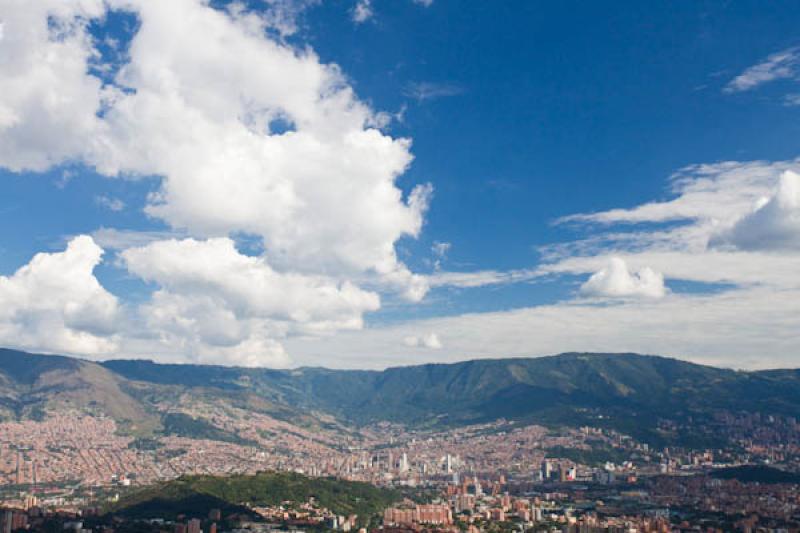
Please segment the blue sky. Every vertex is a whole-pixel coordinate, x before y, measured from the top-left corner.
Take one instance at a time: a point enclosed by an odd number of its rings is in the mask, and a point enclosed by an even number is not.
[[[701,2],[655,3],[278,0],[237,3],[181,0],[165,7],[139,0],[78,0],[66,7],[48,0],[35,7],[0,1],[0,303],[0,343],[30,350],[98,357],[145,357],[168,361],[277,366],[314,365],[360,367],[504,356],[532,356],[569,350],[649,352],[735,367],[798,366],[800,187],[797,140],[800,108],[800,6],[791,2]]]

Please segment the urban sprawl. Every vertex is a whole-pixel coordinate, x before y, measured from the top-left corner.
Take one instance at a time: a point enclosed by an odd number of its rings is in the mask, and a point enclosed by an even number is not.
[[[704,449],[652,447],[617,431],[595,427],[551,429],[502,421],[441,431],[411,430],[395,424],[379,424],[355,430],[334,425],[310,428],[229,407],[206,405],[185,411],[185,415],[204,419],[241,440],[227,441],[169,435],[151,439],[120,434],[114,419],[75,412],[46,417],[42,420],[0,423],[0,523],[3,533],[40,529],[55,521],[63,530],[111,532],[119,523],[91,526],[102,504],[139,487],[187,474],[251,474],[271,470],[359,481],[424,495],[424,499],[406,499],[383,510],[379,524],[354,515],[340,516],[311,500],[251,509],[259,519],[222,516],[220,509],[208,509],[204,517],[179,517],[174,520],[150,519],[142,531],[198,532],[237,531],[374,530],[395,533],[414,531],[466,532],[525,531],[800,531],[800,485],[786,482],[752,482],[715,476],[716,472],[742,465],[768,465],[784,472],[800,472],[800,423],[789,417],[718,412],[712,430],[729,445]],[[675,422],[663,421],[664,432],[675,430]]]

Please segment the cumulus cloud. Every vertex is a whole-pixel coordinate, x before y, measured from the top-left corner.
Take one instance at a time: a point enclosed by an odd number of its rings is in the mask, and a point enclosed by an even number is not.
[[[800,48],[792,47],[770,55],[761,62],[748,68],[732,80],[725,86],[724,91],[728,93],[733,93],[751,90],[763,84],[779,79],[796,77],[797,68],[800,63]]]
[[[585,223],[606,225],[678,222],[686,221],[701,224],[709,235],[714,229],[711,225],[719,227],[731,224],[751,210],[754,201],[772,192],[776,176],[786,170],[799,170],[800,164],[796,161],[780,161],[776,162],[756,161],[747,162],[730,161],[711,164],[692,165],[679,170],[669,178],[669,192],[672,198],[664,201],[650,202],[630,208],[620,208],[594,213],[581,213],[562,217],[555,223]]]
[[[618,257],[612,257],[607,266],[592,275],[581,287],[581,293],[591,296],[619,298],[639,297],[660,298],[664,296],[666,292],[663,276],[649,267],[645,267],[636,272],[631,272],[624,260]]]
[[[786,248],[779,255],[770,250],[707,246],[714,236],[750,215],[759,198],[790,197],[791,187],[775,187],[778,176],[798,171],[798,161],[736,161],[686,167],[669,179],[670,198],[635,206],[566,217],[577,229],[591,232],[587,238],[540,249],[544,261],[535,268],[512,271],[436,272],[429,277],[430,286],[478,287],[532,280],[542,282],[567,276],[595,276],[594,288],[607,298],[611,294],[626,294],[612,305],[597,305],[595,298],[579,298],[497,312],[479,312],[407,322],[342,334],[325,342],[309,338],[288,340],[287,347],[304,364],[319,364],[318,354],[338,353],[337,365],[362,368],[365,363],[377,367],[415,362],[453,361],[471,358],[536,356],[568,351],[594,351],[656,353],[711,364],[751,368],[796,367],[800,340],[797,332],[800,307],[800,252]],[[447,344],[437,351],[418,350],[397,342],[397,338],[419,338],[419,331],[447,332]],[[672,292],[662,287],[664,277],[676,282]],[[663,289],[663,297],[633,297],[645,294],[658,295]]]
[[[441,349],[443,346],[436,333],[431,333],[421,336],[408,336],[403,339],[405,345],[409,347],[416,348],[437,349]]]
[[[0,5],[4,34],[0,55],[0,166],[16,171],[42,171],[64,162],[82,162],[106,176],[156,176],[161,180],[158,189],[148,197],[145,213],[166,223],[170,231],[220,246],[216,238],[243,235],[259,239],[263,250],[262,267],[287,280],[302,279],[311,296],[322,298],[322,308],[351,296],[365,300],[353,303],[353,313],[322,319],[293,316],[289,322],[309,327],[361,325],[361,313],[378,307],[374,295],[355,287],[362,283],[418,301],[428,292],[427,279],[411,272],[397,256],[395,244],[400,238],[419,236],[433,189],[425,183],[404,192],[394,182],[411,164],[410,139],[394,138],[379,129],[384,117],[359,100],[337,65],[323,64],[310,48],[296,49],[281,38],[295,31],[298,11],[282,0],[270,0],[267,13],[252,12],[240,4],[217,10],[202,0],[149,1],[141,0],[81,0],[69,3],[49,0],[32,4],[11,0]],[[134,13],[138,22],[120,64],[106,70],[87,27],[91,20],[101,24],[108,8]],[[156,291],[153,296],[153,308],[172,306],[186,313],[208,314],[200,302],[209,285],[193,283]],[[285,333],[266,328],[260,343],[252,341],[249,351],[263,346],[265,357],[278,352],[271,343]],[[156,234],[138,235],[99,230],[98,236],[119,249],[125,237],[150,239]],[[261,309],[232,314],[242,331],[253,329],[251,314],[263,319]],[[133,252],[126,256],[131,270],[146,273]],[[117,74],[104,82],[91,73],[100,70]],[[113,210],[123,206],[112,199],[97,200]],[[186,262],[172,261],[170,267],[192,271]],[[254,336],[244,333],[235,337],[238,346]],[[189,343],[197,342],[191,328],[184,330]],[[155,284],[171,280],[162,272]],[[223,269],[216,274],[238,277]]]
[[[8,24],[25,61],[18,60],[24,91],[0,91],[0,106],[14,116],[0,136],[8,151],[0,155],[0,164],[10,169],[42,170],[63,159],[80,157],[104,174],[161,175],[162,188],[152,196],[146,212],[197,236],[217,236],[238,232],[258,234],[280,267],[345,274],[368,271],[398,279],[406,270],[397,258],[393,244],[401,237],[419,235],[431,188],[423,184],[405,198],[393,182],[410,164],[409,140],[392,138],[372,127],[376,114],[357,99],[337,66],[324,64],[309,50],[299,51],[264,36],[257,14],[218,11],[198,0],[180,0],[164,3],[120,0],[114,4],[135,11],[141,23],[129,47],[129,57],[115,81],[119,88],[105,102],[101,120],[95,114],[101,107],[100,81],[86,73],[86,61],[95,53],[75,8],[64,15],[73,33],[54,43],[47,32],[47,18],[59,11],[45,3],[38,9],[5,8],[15,16],[25,13],[25,24]],[[52,72],[40,79],[30,72],[36,55],[51,57],[57,66],[74,57],[78,65],[70,72]],[[51,132],[56,145],[39,145],[35,156],[23,157],[32,137],[38,141]],[[27,37],[27,25],[44,29],[35,41]],[[291,126],[288,130],[271,131],[277,120]],[[19,100],[24,96],[34,110],[28,114]],[[16,81],[3,70],[2,84]],[[96,7],[84,16],[100,16],[103,11]],[[173,20],[191,20],[177,29]],[[46,92],[58,87],[58,98]],[[77,92],[73,102],[63,95]]]
[[[786,171],[781,174],[777,189],[772,196],[760,198],[754,207],[753,211],[744,216],[731,227],[712,240],[712,245],[722,245],[729,244],[744,250],[787,250],[800,251],[800,175],[792,171]]]
[[[655,353],[706,363],[745,368],[796,367],[800,341],[797,332],[800,309],[800,254],[790,238],[796,197],[798,161],[775,161],[725,162],[684,168],[669,179],[670,199],[635,206],[567,217],[576,227],[591,232],[588,238],[541,249],[543,262],[533,269],[513,271],[437,272],[430,277],[431,287],[450,286],[477,287],[519,281],[560,279],[564,276],[590,276],[581,295],[619,298],[614,305],[597,305],[595,298],[579,298],[497,312],[480,312],[387,325],[356,333],[347,332],[323,344],[314,339],[293,339],[286,345],[304,364],[316,364],[319,352],[342,354],[338,365],[362,367],[369,354],[382,354],[368,361],[375,368],[400,363],[461,360],[470,358],[534,356],[569,351],[595,351]],[[721,231],[749,226],[755,213],[762,238],[765,226],[782,237],[765,239],[771,243],[769,249],[714,245],[714,240]],[[447,332],[447,344],[435,352],[421,351],[397,344],[397,338],[418,337],[420,331]],[[676,282],[672,292],[664,287],[664,277]]]
[[[799,165],[796,160],[771,162],[726,162],[688,167],[675,174],[670,181],[674,198],[623,209],[615,209],[597,213],[573,215],[562,220],[587,223],[600,230],[587,239],[547,247],[541,251],[546,263],[537,268],[540,275],[592,273],[605,267],[609,257],[618,256],[630,264],[646,265],[670,279],[743,287],[766,284],[777,290],[797,287],[796,275],[792,273],[800,264],[800,255],[791,253],[793,229],[792,188]],[[776,193],[776,181],[780,177],[782,184]],[[778,256],[772,252],[779,249],[785,252]]]
[[[0,276],[0,343],[4,345],[55,352],[98,355],[113,352],[118,348],[113,334],[119,310],[117,299],[103,288],[93,274],[94,268],[100,263],[103,252],[88,235],[72,238],[63,252],[38,254],[27,264],[8,277]]]
[[[417,236],[421,228],[430,188],[422,186],[405,198],[393,182],[410,164],[409,141],[392,138],[369,126],[375,114],[357,99],[336,66],[322,65],[314,54],[292,50],[249,30],[248,23],[192,0],[166,3],[144,3],[137,8],[142,24],[130,47],[131,62],[122,69],[119,84],[136,91],[120,98],[106,114],[106,122],[114,134],[109,140],[111,149],[98,154],[97,165],[105,173],[132,172],[165,176],[162,188],[151,200],[146,212],[198,236],[215,236],[239,232],[259,234],[277,267],[349,275],[369,270],[396,279],[406,268],[398,262],[393,243],[403,235]],[[292,125],[290,132],[270,133],[271,124],[279,119]],[[188,16],[195,22],[176,31],[170,21]]]
[[[46,0],[31,2],[8,0],[0,3],[0,18],[3,28],[2,45],[0,49],[0,165],[14,171],[27,170],[42,170],[82,155],[98,126],[96,114],[104,95],[100,80],[87,74],[89,62],[95,51],[87,30],[88,20],[101,16],[105,8],[103,0],[77,0],[73,2]]]
[[[120,254],[128,270],[133,274],[159,286],[152,300],[141,308],[150,332],[158,332],[166,350],[180,347],[188,358],[205,359],[208,354],[226,354],[228,362],[249,366],[285,366],[288,360],[275,340],[290,334],[320,334],[346,329],[360,329],[363,325],[363,313],[376,310],[381,306],[378,294],[362,290],[349,282],[338,282],[330,278],[293,273],[280,273],[272,269],[263,257],[245,256],[237,251],[232,240],[227,237],[200,241],[192,239],[157,241],[138,248],[127,249]],[[268,348],[262,352],[255,349],[260,346]]]

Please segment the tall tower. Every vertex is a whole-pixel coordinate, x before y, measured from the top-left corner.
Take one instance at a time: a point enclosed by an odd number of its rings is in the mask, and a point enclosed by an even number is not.
[[[552,475],[552,464],[545,459],[541,464],[541,473],[542,481],[547,481],[551,479]]]
[[[24,482],[23,465],[23,459],[22,452],[17,452],[16,473],[16,484],[20,485]]]

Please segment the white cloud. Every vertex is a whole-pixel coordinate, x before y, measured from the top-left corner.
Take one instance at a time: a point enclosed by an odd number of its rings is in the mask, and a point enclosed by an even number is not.
[[[404,91],[405,95],[418,101],[423,102],[440,98],[454,96],[458,95],[464,92],[463,87],[452,83],[441,83],[424,81],[422,82],[412,82],[407,85]]]
[[[759,199],[752,212],[742,217],[729,229],[723,232],[713,240],[711,244],[722,245],[729,244],[744,250],[787,250],[800,251],[800,175],[792,171],[786,171],[781,174],[777,189],[772,196]]]
[[[111,197],[103,195],[96,195],[95,198],[95,202],[99,205],[105,208],[115,212],[119,212],[124,210],[125,206],[124,202],[118,198]]]
[[[585,301],[543,305],[507,311],[476,313],[423,320],[347,333],[325,340],[296,338],[287,342],[287,348],[301,364],[334,364],[339,367],[378,368],[400,364],[459,361],[472,358],[531,357],[572,351],[649,353],[676,357],[701,363],[746,368],[797,367],[800,337],[796,334],[800,312],[800,290],[777,291],[755,287],[746,290],[696,295],[671,294],[661,299],[636,299],[616,305],[599,305]],[[417,335],[418,331],[447,332],[446,343],[441,350],[424,352],[397,342],[398,338]]]
[[[148,231],[126,230],[102,227],[92,232],[91,235],[95,242],[104,249],[121,250],[134,247],[141,247],[155,241],[166,240],[184,236],[177,232],[165,231]]]
[[[628,231],[602,231],[586,240],[542,250],[547,262],[539,267],[540,274],[582,274],[594,272],[603,267],[610,256],[618,256],[630,264],[651,267],[670,279],[729,285],[734,287],[769,286],[776,290],[798,288],[796,269],[800,267],[800,255],[791,252],[795,231],[793,200],[797,161],[771,162],[756,161],[752,162],[730,162],[689,167],[671,178],[674,199],[644,204],[630,209],[615,209],[599,213],[572,215],[565,220],[602,224],[601,228],[624,224]],[[780,175],[783,185],[775,189]]]
[[[115,4],[135,11],[142,23],[130,44],[129,61],[122,68],[116,82],[127,89],[107,99],[102,120],[94,116],[100,105],[99,81],[86,73],[86,61],[94,53],[77,18],[68,19],[76,28],[76,49],[62,50],[45,35],[18,45],[24,56],[47,54],[58,65],[74,56],[77,66],[67,73],[53,72],[44,80],[28,75],[20,83],[37,114],[16,116],[13,128],[3,130],[3,146],[14,147],[50,135],[70,145],[40,146],[36,158],[20,159],[25,149],[0,153],[0,164],[9,168],[42,170],[57,161],[81,157],[104,174],[162,175],[162,188],[152,196],[146,212],[196,236],[219,236],[241,231],[259,235],[279,268],[348,275],[369,271],[396,280],[408,274],[392,246],[401,237],[419,235],[431,189],[422,185],[405,198],[393,182],[410,164],[409,141],[390,137],[371,127],[376,115],[357,99],[336,65],[325,65],[309,50],[298,51],[263,35],[255,14],[217,11],[199,0],[179,0],[163,3],[118,0]],[[25,22],[46,29],[47,17],[56,8],[32,10]],[[0,104],[16,113],[20,106],[13,92],[1,91]],[[84,90],[72,102],[49,96],[48,91],[70,94],[70,83]],[[269,129],[276,119],[291,125],[291,130],[272,134]],[[70,120],[46,125],[35,117],[56,121],[68,111]],[[176,28],[173,20],[192,21]],[[15,81],[3,71],[2,82]],[[6,8],[13,14],[28,10]],[[24,71],[31,60],[19,65]]]
[[[248,31],[242,22],[194,1],[182,0],[165,4],[144,3],[139,9],[142,25],[130,48],[131,63],[122,70],[121,83],[137,91],[118,100],[105,116],[114,134],[98,162],[100,169],[111,174],[121,171],[164,175],[163,187],[147,207],[148,213],[199,236],[219,236],[241,231],[261,236],[273,262],[281,268],[348,275],[369,270],[396,280],[406,269],[398,260],[392,244],[403,235],[418,235],[431,189],[423,187],[413,191],[405,202],[393,180],[410,164],[409,141],[391,138],[367,126],[374,114],[356,99],[337,68],[324,65],[310,52],[299,53]],[[295,130],[280,134],[265,133],[276,117],[292,124]],[[195,22],[176,31],[170,21],[188,16]]]
[[[748,68],[732,80],[725,86],[724,91],[730,93],[741,92],[751,90],[763,84],[779,79],[796,77],[797,73],[797,68],[800,63],[800,48],[792,47],[770,55],[763,61]]]
[[[611,257],[607,266],[592,275],[581,287],[581,292],[586,295],[600,297],[624,298],[633,297],[662,298],[666,293],[663,276],[648,267],[643,268],[635,273],[630,271],[625,261],[618,257]]]
[[[263,18],[268,27],[274,29],[283,37],[287,37],[296,33],[299,28],[299,24],[298,20],[304,12],[310,8],[319,4],[322,0],[264,0],[268,8]]]
[[[467,288],[474,288],[495,285],[503,285],[530,281],[536,278],[541,277],[544,273],[539,269],[524,269],[504,271],[490,270],[484,270],[467,272],[447,271],[437,271],[427,277],[427,282],[431,288],[444,287]]]
[[[358,24],[363,23],[370,19],[375,15],[371,4],[371,0],[357,0],[352,10],[351,16],[353,21]]]
[[[544,262],[534,269],[514,271],[439,272],[429,278],[432,287],[452,286],[476,287],[527,280],[545,280],[605,273],[587,286],[602,295],[626,295],[613,301],[581,298],[499,312],[476,313],[408,322],[340,335],[323,344],[313,339],[292,339],[286,344],[299,362],[319,365],[319,354],[337,354],[339,366],[363,366],[365,361],[375,367],[416,362],[452,361],[470,358],[536,356],[568,351],[594,351],[656,353],[705,363],[747,368],[796,367],[800,341],[797,330],[800,325],[800,254],[796,248],[746,250],[730,247],[708,247],[708,242],[722,230],[734,227],[753,212],[753,206],[762,196],[782,207],[767,227],[786,227],[785,220],[792,220],[796,179],[785,172],[797,168],[797,161],[772,162],[756,161],[700,165],[684,169],[671,179],[671,199],[638,206],[570,217],[573,222],[589,223],[586,229],[593,232],[588,239],[544,249]],[[418,337],[420,331],[435,331],[446,335],[447,344],[437,351],[424,353],[397,342],[397,338]],[[663,277],[676,281],[674,291],[663,289]],[[631,297],[637,294],[662,294],[661,298]],[[783,174],[782,184],[776,193],[775,182]]]
[[[448,242],[435,241],[431,246],[431,250],[436,258],[442,259],[445,258],[452,246],[452,244]]]
[[[800,106],[800,93],[792,93],[784,96],[783,101],[784,105],[788,107],[793,107]]]
[[[799,161],[771,162],[759,161],[745,162],[732,161],[686,167],[670,177],[670,192],[674,199],[647,203],[629,209],[621,208],[595,213],[570,215],[559,219],[556,223],[592,223],[609,225],[624,223],[628,224],[688,221],[724,226],[733,223],[745,213],[750,211],[755,200],[772,192],[776,176],[785,170],[800,169]],[[714,229],[709,227],[705,229],[710,233]]]
[[[133,274],[159,286],[152,300],[141,308],[150,332],[158,332],[165,351],[181,350],[185,358],[201,360],[226,354],[226,362],[250,366],[285,366],[289,361],[275,340],[291,334],[311,335],[329,333],[344,329],[360,329],[363,325],[363,314],[381,307],[378,294],[362,290],[349,282],[339,282],[325,277],[273,271],[264,258],[241,255],[230,238],[218,238],[205,241],[190,239],[153,242],[140,248],[127,249],[120,254],[128,270]],[[258,346],[267,348],[264,352],[255,351]]]
[[[448,253],[453,244],[446,242],[435,241],[431,247],[431,251],[434,257],[433,264],[434,270],[438,272],[441,268],[441,264],[446,258]]]
[[[408,336],[403,339],[404,344],[409,347],[416,348],[441,349],[443,346],[436,333],[430,333],[422,336]]]
[[[345,75],[334,65],[323,64],[311,50],[292,48],[282,37],[297,31],[295,15],[257,15],[241,7],[218,11],[202,0],[109,0],[43,1],[0,0],[3,35],[0,51],[0,165],[8,169],[41,171],[65,162],[84,163],[109,176],[158,176],[160,182],[145,211],[169,226],[164,233],[100,229],[95,234],[102,245],[118,249],[129,271],[156,286],[151,298],[119,322],[117,302],[91,274],[102,252],[88,237],[78,238],[62,254],[42,254],[11,277],[0,278],[0,337],[18,346],[85,353],[157,354],[164,359],[279,366],[291,364],[287,354],[360,355],[362,365],[381,352],[400,361],[436,344],[441,358],[499,355],[533,355],[571,349],[636,350],[697,357],[704,353],[730,363],[762,352],[770,355],[747,364],[761,367],[797,351],[798,271],[800,260],[793,238],[796,190],[787,185],[775,193],[775,179],[781,172],[798,169],[798,162],[729,162],[685,168],[671,179],[670,200],[562,219],[598,232],[583,241],[550,247],[539,267],[512,271],[436,272],[430,276],[415,275],[397,256],[396,241],[420,234],[433,189],[423,184],[404,195],[394,182],[411,165],[410,140],[394,138],[379,129],[385,120],[356,97]],[[467,315],[362,331],[363,314],[379,308],[379,291],[396,291],[416,301],[432,286],[474,287],[567,275],[595,274],[594,294],[627,296],[610,306],[584,299],[509,312]],[[86,68],[100,59],[86,30],[88,20],[100,20],[109,6],[134,12],[140,21],[113,87],[104,87]],[[750,69],[731,83],[731,91],[746,90],[793,72],[795,48]],[[724,291],[699,295],[664,293],[662,298],[626,298],[663,289],[662,275],[670,279],[731,284]],[[448,84],[419,83],[408,87],[408,95],[421,101],[457,94],[462,88]],[[253,258],[237,251],[231,238],[259,238],[265,254]],[[727,231],[735,248],[707,246]],[[770,249],[752,245],[753,239],[769,230]],[[624,270],[607,263],[613,256],[624,262]],[[754,212],[753,205],[762,197],[772,197]],[[321,342],[320,334],[342,332]],[[396,340],[414,338],[414,347]]]
[[[87,236],[79,236],[70,241],[65,251],[56,253],[39,253],[27,264],[8,277],[0,276],[0,345],[65,353],[97,355],[114,352],[118,347],[113,335],[116,320],[119,312],[117,299],[103,288],[93,274],[93,270],[100,262],[103,251]]]
[[[258,238],[263,246],[262,267],[285,279],[328,280],[309,293],[321,299],[322,308],[358,295],[351,314],[306,319],[291,317],[289,331],[320,327],[347,327],[361,324],[361,313],[378,307],[373,294],[357,288],[356,283],[396,292],[415,302],[428,291],[427,278],[413,273],[398,258],[394,245],[402,236],[416,237],[421,230],[433,187],[422,184],[404,194],[394,182],[411,164],[410,140],[390,137],[379,129],[383,117],[358,99],[337,65],[323,64],[310,48],[296,49],[281,39],[297,30],[298,10],[281,0],[270,0],[267,14],[257,14],[238,4],[219,11],[202,0],[147,1],[141,0],[82,0],[67,4],[54,0],[35,3],[8,0],[0,4],[5,36],[0,51],[0,166],[15,170],[42,171],[65,161],[88,164],[106,176],[158,176],[160,188],[149,196],[145,212],[169,225],[169,232],[204,239],[244,235]],[[108,8],[134,12],[139,21],[113,85],[104,87],[86,66],[102,61],[86,28],[90,20],[100,21]],[[216,284],[193,284],[156,291],[152,306],[209,316],[203,300]],[[261,345],[267,358],[279,353],[275,345],[288,331],[262,328],[256,340],[252,320],[266,318],[252,308],[243,315],[233,313],[244,332],[235,339],[251,353]],[[107,246],[117,248],[149,242],[158,232],[133,233],[102,229],[95,234]],[[188,328],[186,342],[211,345]],[[192,265],[176,261],[169,266],[192,273]],[[112,199],[97,201],[113,209],[122,205]],[[220,271],[220,275],[238,279],[236,272]]]
[[[375,16],[375,12],[373,4],[373,0],[357,0],[350,12],[352,21],[359,25],[371,19]],[[433,4],[433,0],[412,0],[413,3],[427,8]]]
[[[87,20],[102,15],[104,9],[103,0],[78,0],[70,2],[47,0],[32,2],[21,0],[5,0],[0,3],[0,19],[3,23],[3,37],[0,49],[0,165],[12,170],[44,170],[56,164],[81,156],[99,124],[95,111],[100,107],[103,94],[99,80],[86,74],[89,60],[95,52],[86,29]]]

